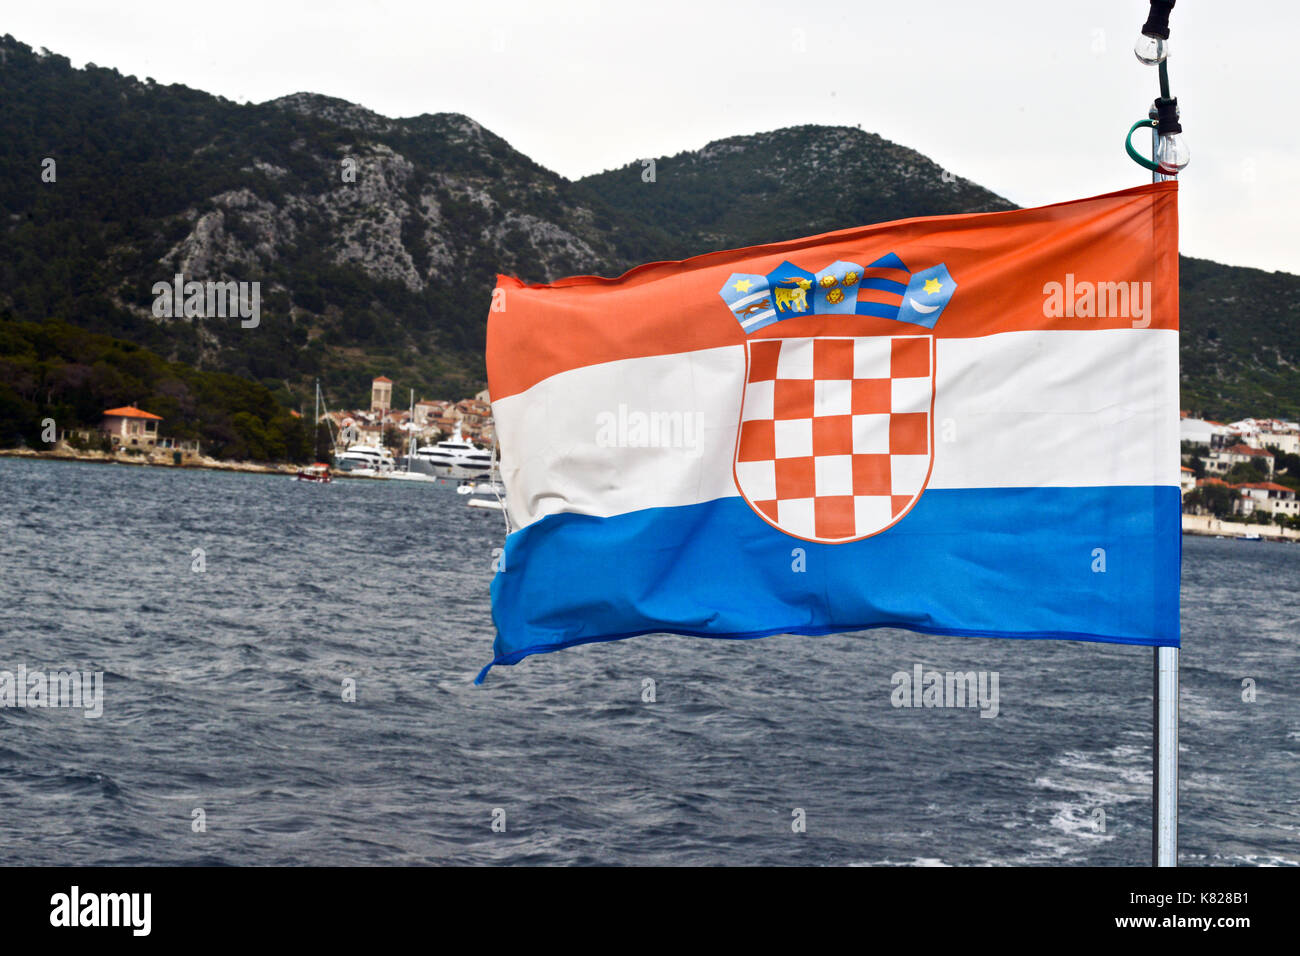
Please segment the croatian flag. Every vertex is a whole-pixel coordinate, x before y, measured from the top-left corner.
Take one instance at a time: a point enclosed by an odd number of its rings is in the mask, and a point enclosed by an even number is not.
[[[1180,553],[1177,184],[1168,182],[1036,209],[906,220],[636,268],[619,278],[577,277],[539,286],[500,276],[488,324],[487,363],[511,531],[492,584],[496,658],[486,667],[576,645],[661,632],[738,640],[787,632],[813,635],[888,627],[945,635],[1062,639],[1178,647]]]

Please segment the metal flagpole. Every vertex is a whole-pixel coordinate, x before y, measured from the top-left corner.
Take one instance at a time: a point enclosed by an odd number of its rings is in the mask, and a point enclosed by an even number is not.
[[[1179,647],[1155,647],[1153,651],[1153,741],[1152,866],[1177,866],[1178,798],[1178,743]],[[1130,156],[1152,171],[1153,183],[1175,178],[1190,159],[1182,139],[1176,99],[1171,96],[1167,68],[1168,46],[1168,19],[1175,0],[1151,0],[1149,16],[1134,47],[1138,60],[1149,65],[1158,65],[1160,95],[1151,108],[1148,120],[1134,125],[1130,130],[1127,145]],[[1146,161],[1132,149],[1131,135],[1140,125],[1150,125],[1152,133],[1152,160]]]
[[[1177,866],[1178,806],[1178,727],[1179,647],[1156,647],[1154,652],[1153,813],[1153,867]]]
[[[1153,651],[1153,832],[1152,866],[1157,867],[1177,866],[1178,802],[1179,647],[1155,647]],[[1152,157],[1158,157],[1160,134],[1158,125],[1152,125]],[[1163,174],[1158,169],[1153,172],[1153,183],[1177,177]],[[1152,118],[1159,122],[1158,110],[1153,105]],[[1165,62],[1160,62],[1162,77],[1165,72]]]

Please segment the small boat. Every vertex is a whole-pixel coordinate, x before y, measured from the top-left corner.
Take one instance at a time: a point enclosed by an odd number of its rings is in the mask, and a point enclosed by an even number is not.
[[[503,504],[500,500],[493,498],[485,498],[471,497],[467,502],[467,507],[500,511],[504,510]]]
[[[1262,539],[1258,533],[1253,533],[1239,536],[1238,540],[1245,541],[1261,541]]]
[[[506,493],[504,487],[500,482],[464,480],[456,488],[457,493],[461,495],[474,495],[478,494],[487,495],[502,496]]]
[[[296,475],[296,480],[321,483],[330,483],[332,479],[329,464],[317,462],[299,469]]]
[[[381,477],[388,479],[437,484],[439,480],[436,476],[415,472],[402,471],[391,471],[382,473]]]
[[[317,461],[310,465],[300,468],[295,477],[297,481],[304,481],[318,483],[332,483],[332,476],[329,464],[321,462],[320,444],[317,440],[315,450]],[[321,411],[322,397],[318,379],[315,386],[315,412],[312,426],[314,431],[318,431],[321,418]]]

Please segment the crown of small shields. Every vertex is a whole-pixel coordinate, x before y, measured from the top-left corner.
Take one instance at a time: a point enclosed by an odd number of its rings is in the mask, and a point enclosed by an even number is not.
[[[767,275],[733,273],[719,293],[747,334],[788,318],[811,315],[861,315],[885,318],[932,329],[956,290],[956,284],[943,263],[912,273],[897,255],[890,253],[864,266],[839,260],[814,273],[786,261]]]

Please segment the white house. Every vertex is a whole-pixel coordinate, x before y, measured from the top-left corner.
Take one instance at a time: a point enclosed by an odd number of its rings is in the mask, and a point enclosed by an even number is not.
[[[1256,448],[1275,447],[1286,454],[1300,454],[1300,428],[1294,423],[1271,419],[1245,419],[1230,426],[1241,434],[1243,443]]]
[[[1189,417],[1180,419],[1180,441],[1203,445],[1208,447],[1212,445],[1214,436],[1224,436],[1230,431],[1229,427],[1218,423]]]
[[[1221,449],[1212,449],[1207,457],[1202,458],[1208,474],[1224,474],[1237,464],[1259,460],[1266,466],[1267,474],[1271,476],[1274,470],[1274,456],[1269,452],[1240,443]]]
[[[1256,511],[1293,516],[1300,514],[1300,503],[1294,490],[1285,486],[1271,482],[1245,483],[1237,486],[1242,496],[1241,509],[1243,514],[1250,514]]]

